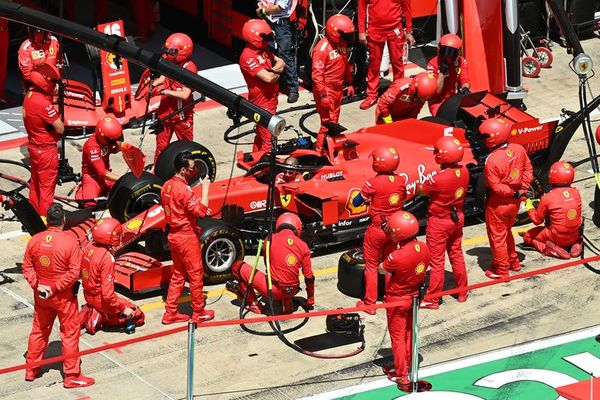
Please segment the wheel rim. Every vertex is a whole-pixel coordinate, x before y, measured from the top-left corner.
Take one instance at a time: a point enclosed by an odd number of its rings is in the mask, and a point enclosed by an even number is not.
[[[538,54],[537,58],[541,65],[546,65],[548,61],[548,55],[542,51],[538,51],[537,54]]]
[[[535,63],[534,63],[531,61],[526,61],[524,64],[524,69],[527,74],[531,74],[535,72],[536,68]]]
[[[135,201],[131,209],[131,213],[126,211],[125,214],[126,219],[129,219],[137,215],[155,205],[160,203],[160,195],[152,191],[148,191],[138,198]]]
[[[232,265],[236,257],[236,251],[235,244],[229,238],[217,238],[209,244],[206,250],[206,257],[205,261],[208,268],[217,273],[222,273],[228,270]]]

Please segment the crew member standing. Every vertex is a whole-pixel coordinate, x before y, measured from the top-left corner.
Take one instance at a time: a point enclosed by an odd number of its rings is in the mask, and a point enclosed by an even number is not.
[[[451,136],[442,136],[436,143],[434,147],[434,159],[440,165],[441,171],[434,176],[432,180],[425,182],[421,187],[420,194],[430,196],[426,234],[426,241],[431,255],[430,266],[430,277],[427,294],[433,294],[442,291],[444,286],[445,262],[445,254],[448,253],[457,288],[463,288],[467,286],[467,272],[462,247],[462,241],[464,221],[463,209],[467,190],[469,185],[469,172],[465,166],[459,165],[464,155],[464,150],[459,140]],[[421,308],[438,309],[441,299],[437,298],[433,300],[421,302]],[[458,302],[465,302],[468,296],[467,292],[460,292],[457,298]]]
[[[481,123],[479,130],[484,139],[485,144],[491,152],[485,163],[484,172],[488,193],[485,203],[485,216],[486,228],[492,255],[492,266],[484,272],[489,279],[498,279],[508,276],[509,271],[519,271],[521,267],[515,248],[514,238],[511,231],[517,216],[521,199],[524,199],[533,179],[533,169],[525,149],[519,144],[507,142],[510,136],[510,128],[504,120],[497,118],[490,118]]]
[[[300,237],[302,230],[302,223],[299,217],[295,214],[287,212],[279,216],[276,221],[276,232],[271,236],[269,258],[273,285],[272,290],[273,300],[282,302],[282,313],[293,313],[293,297],[299,292],[299,274],[301,270],[306,285],[307,297],[306,305],[310,307],[314,306],[315,280],[311,264],[311,252],[307,245]],[[257,300],[254,290],[255,289],[264,297],[268,297],[268,288],[267,277],[262,271],[256,271],[251,287],[248,293],[246,309],[256,313],[262,313],[262,306]],[[252,270],[252,266],[240,260],[233,265],[232,272],[240,284],[239,297],[243,296],[248,288],[248,284]]]
[[[26,363],[40,362],[47,348],[54,321],[58,317],[60,324],[62,354],[66,356],[77,354],[79,349],[80,325],[77,300],[73,287],[79,278],[81,269],[81,251],[78,243],[73,236],[63,232],[65,216],[62,206],[56,203],[49,206],[47,222],[48,229],[33,236],[27,245],[22,267],[25,278],[34,292],[34,317],[28,345]],[[64,378],[63,387],[68,388],[84,387],[94,384],[94,379],[80,374],[80,357],[75,356],[64,360],[63,365]],[[40,367],[26,368],[25,381],[33,381],[39,376]]]
[[[245,23],[242,29],[242,37],[247,44],[240,57],[239,64],[248,88],[248,100],[271,113],[276,113],[278,100],[278,81],[286,66],[282,59],[273,55],[268,47],[268,41],[273,32],[265,20],[251,19]],[[254,127],[256,132],[252,151],[269,151],[271,147],[271,132],[265,127],[258,124]]]
[[[18,51],[18,64],[25,82],[28,83],[31,79],[31,73],[38,65],[47,64],[57,68],[60,48],[58,40],[48,32],[34,27],[28,27],[29,37],[23,42]]]
[[[186,180],[198,172],[191,152],[187,151],[176,155],[174,162],[175,175],[162,186],[161,193],[161,203],[163,207],[169,229],[168,240],[173,262],[173,274],[170,281],[165,306],[165,312],[162,318],[162,324],[168,324],[188,321],[191,317],[179,313],[177,301],[183,289],[186,278],[189,281],[192,307],[192,321],[198,323],[214,319],[214,311],[205,309],[205,300],[203,296],[203,267],[202,263],[197,218],[206,216],[208,209],[208,197],[210,181],[208,177],[201,180],[202,191],[201,200],[197,199]]]
[[[119,145],[118,140],[123,136],[123,131],[119,122],[113,116],[107,116],[99,120],[96,126],[94,135],[87,139],[83,147],[82,154],[82,181],[76,193],[76,199],[93,199],[102,196],[107,196],[110,190],[119,177],[110,170],[110,155],[119,152]],[[86,207],[95,207],[96,201],[88,201],[83,204]]]
[[[193,102],[192,89],[170,78],[162,76],[153,81],[154,94],[161,95],[160,105],[156,112],[159,118],[164,118],[169,114]],[[193,107],[189,107],[167,120],[163,120],[163,130],[156,135],[156,147],[154,161],[155,166],[160,153],[169,145],[174,132],[179,140],[193,140]],[[181,33],[174,33],[167,38],[163,46],[163,58],[176,64],[182,68],[196,74],[198,70],[196,65],[190,58],[193,52],[193,42],[188,35]]]
[[[92,232],[92,241],[84,250],[81,265],[81,274],[84,296],[87,304],[83,306],[80,312],[80,319],[82,327],[86,329],[87,333],[92,335],[104,327],[123,327],[130,321],[136,326],[144,325],[144,313],[132,303],[116,295],[114,287],[115,260],[112,253],[114,248],[121,245],[123,230],[120,222],[113,218],[105,218],[98,221]]]
[[[440,106],[446,99],[459,92],[464,93],[468,93],[470,88],[470,80],[468,70],[467,60],[460,53],[462,46],[462,40],[456,34],[446,34],[440,38],[438,49],[438,55],[429,61],[427,65],[427,71],[435,74],[438,79],[438,87],[437,94],[428,102],[431,115],[435,117]]]
[[[564,259],[579,257],[583,249],[581,233],[582,223],[582,203],[581,196],[577,188],[571,186],[575,175],[575,171],[571,164],[565,161],[558,161],[551,165],[548,176],[548,182],[553,188],[542,197],[537,208],[534,207],[531,199],[526,200],[526,207],[532,222],[537,225],[546,224],[530,229],[524,236],[525,243],[536,248],[542,254]]]
[[[45,218],[48,208],[53,201],[58,174],[59,157],[57,145],[57,141],[64,132],[64,125],[56,108],[52,103],[53,95],[56,89],[56,83],[59,78],[59,73],[57,69],[49,64],[43,64],[34,68],[30,75],[30,88],[25,97],[22,108],[25,129],[28,135],[28,147],[31,170],[31,177],[29,191],[29,200],[40,216]]]
[[[406,41],[412,46],[415,42],[412,32],[412,21],[411,0],[358,0],[358,39],[360,43],[368,47],[369,57],[368,63],[366,99],[360,105],[361,109],[366,110],[375,104],[378,96],[380,67],[384,48],[387,42],[393,72],[394,82],[404,76],[403,52]]]
[[[386,222],[387,217],[402,209],[406,194],[405,180],[395,173],[400,161],[399,156],[395,148],[380,146],[374,150],[371,155],[373,159],[372,166],[377,175],[366,182],[361,191],[353,200],[353,206],[358,207],[366,201],[370,203],[369,210],[371,221],[364,235],[363,248],[363,254],[365,266],[365,294],[363,300],[357,301],[357,307],[376,303],[378,296],[378,267],[381,261],[385,257],[384,250],[389,241],[389,237],[384,230],[383,226]],[[375,316],[375,310],[364,311]]]
[[[376,111],[376,124],[391,123],[392,122],[410,118],[417,118],[425,102],[434,96],[437,90],[437,81],[433,74],[423,72],[412,78],[401,78],[394,81],[378,101]]]
[[[419,224],[417,220],[410,212],[398,211],[389,217],[386,228],[397,247],[383,262],[380,268],[387,276],[384,301],[388,303],[395,302],[402,302],[397,307],[387,308],[387,320],[391,341],[391,346],[394,362],[394,366],[387,366],[383,368],[389,379],[401,385],[408,385],[410,381],[408,375],[412,357],[412,298],[422,286],[425,279],[430,256],[427,244],[417,240],[416,236],[419,230]]]

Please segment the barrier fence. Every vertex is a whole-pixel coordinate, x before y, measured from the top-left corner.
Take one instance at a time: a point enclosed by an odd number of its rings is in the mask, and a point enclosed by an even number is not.
[[[20,364],[0,369],[0,375],[25,369],[32,368],[63,361],[68,358],[85,356],[116,348],[121,348],[132,344],[155,339],[185,331],[188,331],[188,367],[187,398],[191,399],[193,395],[193,370],[195,333],[196,329],[237,325],[301,319],[333,315],[344,313],[391,308],[398,306],[401,301],[372,305],[305,312],[283,315],[278,315],[204,322],[199,324],[190,323],[189,326],[182,326],[121,341],[110,343],[67,356],[63,355],[45,359],[37,362]],[[487,281],[470,285],[465,288],[456,288],[425,296],[427,300],[474,290],[557,271],[592,262],[600,261],[600,254],[590,257],[571,261],[494,280]],[[411,370],[411,383],[416,390],[418,372],[414,364]],[[418,306],[417,310],[413,310],[417,316],[414,320],[413,330],[417,328],[418,312]],[[418,348],[418,344],[413,342],[413,351]],[[420,297],[415,292],[413,299]]]

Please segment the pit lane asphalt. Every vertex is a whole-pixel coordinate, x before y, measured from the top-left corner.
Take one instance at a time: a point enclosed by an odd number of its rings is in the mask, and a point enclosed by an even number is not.
[[[421,312],[421,325],[423,366],[594,325],[600,324],[599,300],[600,278],[583,267],[575,268],[475,291],[466,303],[460,305],[452,298],[445,298],[443,306],[437,311],[425,310]],[[197,330],[195,393],[198,398],[219,399],[239,398],[258,399],[289,399],[381,378],[379,366],[384,358],[389,362],[390,352],[384,312],[379,311],[377,316],[366,316],[367,349],[359,355],[345,360],[318,360],[301,355],[286,347],[277,338],[251,335],[233,327],[202,329]],[[82,370],[97,379],[93,387],[68,391],[62,388],[59,364],[44,368],[47,372],[33,383],[24,383],[22,371],[0,376],[0,397],[11,399],[124,399],[185,398],[186,333],[182,333],[83,358]],[[1,367],[22,363],[32,319],[32,293],[19,271],[27,235],[0,240],[0,360]],[[577,110],[577,79],[567,66],[570,58],[562,48],[555,46],[553,68],[543,70],[538,79],[524,79],[530,94],[526,102],[530,113],[543,120],[557,117],[561,108]],[[218,178],[227,178],[235,146],[223,145],[222,132],[230,125],[223,108],[196,113],[195,139],[208,147],[218,159]],[[355,301],[337,292],[335,271],[340,252],[312,258],[317,273],[316,309],[327,309],[353,305]],[[483,223],[466,227],[464,247],[471,284],[486,280],[481,266],[486,267],[491,262]],[[600,234],[590,221],[594,182],[589,163],[577,167],[577,187],[582,191],[587,235],[597,242]],[[223,293],[223,285],[207,286],[208,300],[220,319],[236,318],[238,310],[231,296]],[[134,299],[146,309],[147,323],[134,334],[139,335],[167,329],[159,324],[162,311],[160,295]],[[374,122],[374,109],[363,111],[355,103],[343,106],[341,121],[350,131]],[[99,332],[94,336],[82,335],[81,349],[130,338],[118,332]],[[526,271],[557,264],[559,260],[547,259],[532,251],[519,249]],[[564,158],[572,161],[587,158],[587,150],[580,128],[569,145]],[[293,340],[324,333],[324,318],[309,321],[301,330],[288,335]],[[82,141],[70,140],[67,146],[67,153],[72,166],[79,170]],[[583,41],[584,48],[600,65],[600,40]],[[26,148],[0,152],[0,158],[19,160],[26,154]],[[0,235],[18,230],[21,225],[15,221],[0,221]],[[49,355],[56,355],[61,351],[56,327],[51,337]],[[122,173],[126,169],[117,155],[111,159],[115,172]],[[154,139],[147,136],[144,146],[149,158],[153,155]],[[600,95],[600,77],[591,79],[592,93]],[[140,136],[129,130],[125,137],[133,144],[139,143]],[[287,121],[296,124],[301,113],[286,114]],[[308,103],[311,93],[301,92],[300,104]],[[58,188],[65,195],[73,185],[67,184]],[[317,118],[311,117],[309,127],[316,129]],[[267,325],[256,325],[256,330],[267,331]],[[281,96],[280,109],[288,105]],[[185,302],[181,308],[189,312],[189,304]],[[9,217],[11,212],[1,212],[2,217]],[[237,148],[247,151],[250,145]]]

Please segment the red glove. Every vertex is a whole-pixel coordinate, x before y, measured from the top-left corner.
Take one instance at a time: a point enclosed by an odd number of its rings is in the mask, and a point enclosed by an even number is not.
[[[310,308],[314,307],[315,301],[314,297],[315,293],[315,279],[314,277],[311,279],[305,279],[306,289],[307,293],[307,297],[306,306]]]

